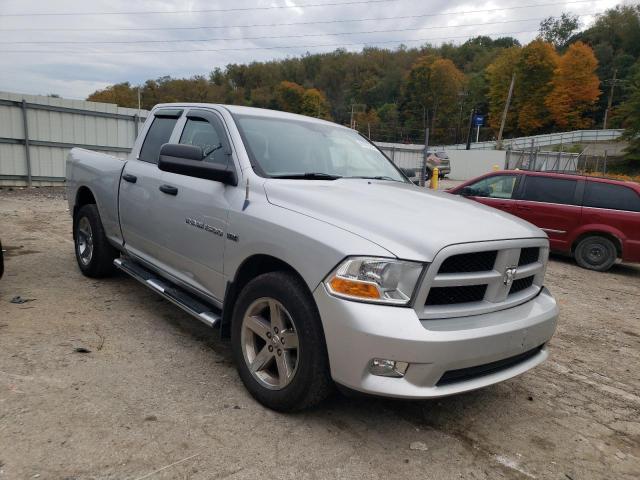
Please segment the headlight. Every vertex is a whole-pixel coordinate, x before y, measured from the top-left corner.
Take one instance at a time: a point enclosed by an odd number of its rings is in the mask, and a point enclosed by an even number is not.
[[[421,274],[423,267],[422,263],[404,261],[383,258],[363,257],[354,257],[346,260],[326,279],[325,284],[329,292],[334,295],[345,298],[370,302],[400,305],[405,305],[410,302]]]

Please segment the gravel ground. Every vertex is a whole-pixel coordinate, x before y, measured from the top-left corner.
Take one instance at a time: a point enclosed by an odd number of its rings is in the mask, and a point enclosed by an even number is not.
[[[561,305],[561,321],[552,342],[550,360],[525,375],[479,391],[435,401],[407,402],[336,395],[316,410],[286,416],[263,409],[246,393],[234,369],[228,344],[216,340],[204,326],[125,275],[99,281],[84,278],[76,268],[71,237],[71,224],[61,192],[47,189],[6,191],[0,189],[0,237],[6,250],[6,275],[0,282],[0,479],[253,479],[258,478],[333,479],[337,478],[422,479],[638,479],[640,471],[640,266],[618,265],[605,275],[582,270],[569,260],[554,257],[549,266],[546,283]],[[9,303],[17,295],[29,301],[23,304]]]

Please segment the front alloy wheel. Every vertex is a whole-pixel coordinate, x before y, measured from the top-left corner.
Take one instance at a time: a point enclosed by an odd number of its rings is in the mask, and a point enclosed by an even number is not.
[[[290,314],[282,304],[273,298],[261,298],[254,301],[249,307],[243,317],[242,323],[241,342],[245,361],[253,377],[264,387],[275,390],[279,390],[287,386],[295,376],[298,364],[299,346],[297,330]]]

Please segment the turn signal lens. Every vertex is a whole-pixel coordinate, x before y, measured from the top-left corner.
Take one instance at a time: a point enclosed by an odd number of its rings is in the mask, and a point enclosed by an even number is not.
[[[370,283],[351,280],[338,277],[334,277],[329,283],[331,289],[334,293],[366,299],[379,299],[380,295],[376,286]]]

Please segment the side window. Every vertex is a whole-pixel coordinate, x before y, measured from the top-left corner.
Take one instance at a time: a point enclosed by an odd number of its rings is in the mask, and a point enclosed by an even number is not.
[[[218,129],[221,128],[213,125],[208,121],[203,119],[193,117],[188,119],[183,130],[179,143],[192,145],[201,147],[205,156],[203,161],[212,163],[216,163],[227,166],[230,157],[225,153],[223,146],[223,132]]]
[[[166,143],[168,143],[174,127],[177,122],[178,118],[173,118],[156,116],[154,119],[152,124],[147,133],[139,155],[139,159],[146,162],[157,164],[161,146]]]
[[[526,177],[524,188],[521,196],[521,200],[562,204],[575,204],[575,192],[577,184],[577,180],[544,177],[530,175]]]
[[[468,194],[473,196],[494,198],[501,199],[511,199],[512,197],[517,177],[514,175],[500,175],[486,178],[467,187],[470,190]]]
[[[583,205],[587,207],[593,207],[619,210],[640,212],[640,196],[632,189],[624,186],[591,181],[587,181],[585,191]]]

